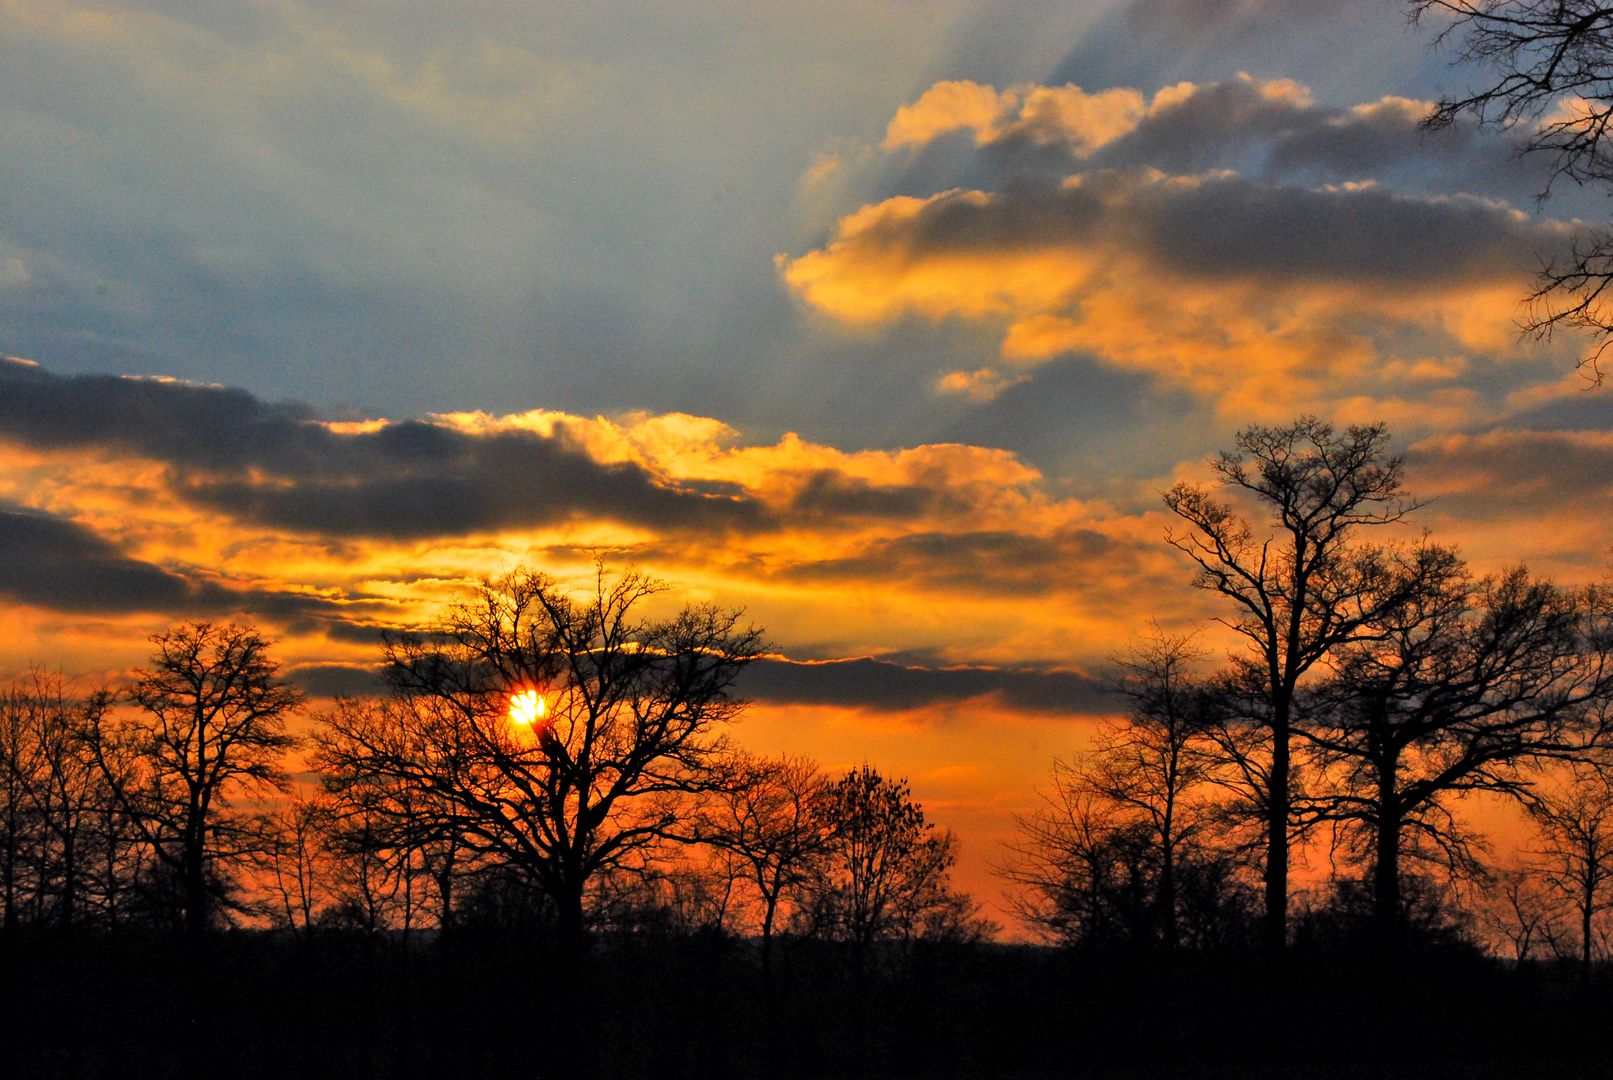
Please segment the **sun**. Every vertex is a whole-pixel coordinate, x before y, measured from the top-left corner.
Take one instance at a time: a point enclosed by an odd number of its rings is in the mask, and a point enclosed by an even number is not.
[[[538,691],[532,690],[511,695],[510,716],[513,723],[524,725],[531,725],[546,715],[546,705],[544,699]]]

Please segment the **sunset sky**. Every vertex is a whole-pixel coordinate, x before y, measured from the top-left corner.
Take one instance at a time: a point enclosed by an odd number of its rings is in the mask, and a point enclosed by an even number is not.
[[[1521,133],[1418,130],[1431,101],[1470,82],[1392,0],[457,0],[453,3],[0,0],[0,354],[0,609],[0,673],[46,663],[94,684],[144,659],[148,635],[183,619],[250,620],[267,628],[293,675],[318,696],[361,688],[381,627],[419,623],[474,578],[524,562],[573,580],[594,553],[653,572],[688,597],[744,608],[784,658],[753,671],[740,743],[908,776],[931,817],[964,838],[963,882],[989,899],[1013,815],[1109,709],[1110,659],[1149,626],[1190,631],[1220,610],[1167,545],[1160,493],[1247,427],[1313,413],[1340,424],[1387,421],[1415,493],[1433,500],[1399,536],[1427,527],[1486,572],[1517,561],[1567,584],[1608,574],[1613,410],[1576,367],[1587,340],[1522,341],[1515,326],[1535,270],[1609,212],[1603,191],[1562,186],[1542,203],[1548,163],[1516,157]]]

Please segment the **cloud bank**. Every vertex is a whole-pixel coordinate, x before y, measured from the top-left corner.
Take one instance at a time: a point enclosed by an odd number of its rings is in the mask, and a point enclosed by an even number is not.
[[[1209,399],[1223,415],[1276,419],[1307,407],[1355,419],[1371,409],[1395,419],[1435,415],[1448,422],[1479,418],[1539,372],[1520,362],[1513,321],[1534,269],[1585,233],[1579,224],[1532,217],[1493,194],[1424,190],[1415,179],[1433,168],[1446,184],[1464,174],[1517,179],[1506,142],[1477,142],[1468,130],[1432,137],[1418,129],[1429,104],[1393,97],[1353,108],[1323,107],[1297,82],[1243,77],[1221,84],[1168,86],[1149,97],[1129,88],[1017,87],[1002,91],[968,82],[938,83],[894,116],[884,140],[889,152],[917,154],[916,175],[928,175],[923,155],[942,152],[956,133],[968,133],[972,146],[964,173],[975,185],[874,201],[842,219],[822,247],[778,260],[783,280],[806,305],[852,327],[959,320],[1001,327],[1000,366],[943,376],[939,389],[986,401],[1035,366],[1059,355],[1084,354]],[[1454,378],[1475,363],[1486,368],[1479,385]]]

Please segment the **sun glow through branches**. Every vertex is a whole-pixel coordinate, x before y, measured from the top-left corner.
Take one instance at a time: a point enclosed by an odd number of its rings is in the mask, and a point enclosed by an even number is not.
[[[538,691],[533,690],[511,695],[510,716],[512,723],[529,726],[545,716],[546,708],[544,699]]]

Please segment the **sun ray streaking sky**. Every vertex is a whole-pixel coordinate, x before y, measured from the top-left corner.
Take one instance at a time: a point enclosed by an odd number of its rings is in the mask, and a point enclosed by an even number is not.
[[[317,695],[363,689],[381,628],[418,624],[478,577],[525,563],[580,581],[597,555],[659,575],[686,596],[744,608],[776,650],[745,683],[757,705],[740,742],[910,775],[916,795],[965,838],[965,882],[991,894],[988,867],[1056,755],[1069,756],[1106,711],[1112,658],[1152,625],[1224,645],[1182,559],[1166,546],[1161,489],[1197,477],[1238,428],[1313,413],[1338,424],[1387,421],[1424,507],[1406,529],[1457,544],[1482,572],[1519,562],[1569,584],[1606,575],[1613,450],[1608,398],[1576,368],[1585,340],[1522,340],[1516,325],[1536,268],[1587,235],[1606,210],[1594,192],[1563,189],[1541,202],[1547,164],[1517,155],[1524,133],[1421,128],[1433,100],[1464,77],[1389,5],[1359,0],[1110,0],[1087,3],[550,3],[194,5],[0,2],[0,176],[0,352],[0,410],[0,669],[46,663],[95,681],[141,661],[149,634],[181,619],[252,619],[273,634],[288,668]]]

